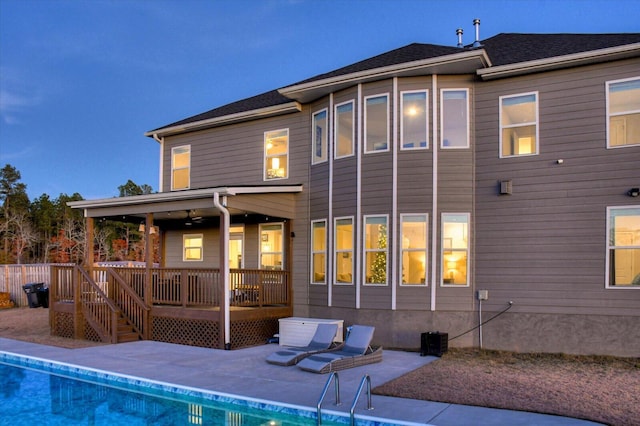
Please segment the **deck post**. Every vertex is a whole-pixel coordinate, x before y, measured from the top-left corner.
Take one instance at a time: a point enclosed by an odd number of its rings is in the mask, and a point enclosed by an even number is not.
[[[153,261],[154,256],[153,249],[154,245],[153,244],[151,230],[153,227],[153,213],[147,213],[145,220],[145,278],[144,301],[147,306],[152,306],[152,297]],[[150,337],[150,326],[149,311],[145,309],[143,321],[143,338],[147,341]]]

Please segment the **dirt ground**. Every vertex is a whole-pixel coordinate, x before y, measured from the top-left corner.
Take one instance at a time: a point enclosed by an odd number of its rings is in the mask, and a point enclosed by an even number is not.
[[[373,393],[408,398],[536,412],[580,418],[616,426],[640,426],[640,358],[622,358],[591,356],[572,356],[557,354],[519,354],[508,352],[451,349],[439,359],[398,379],[375,388]],[[74,340],[50,335],[48,320],[48,309],[38,308],[0,309],[0,337],[10,338],[72,349],[100,345],[101,343]]]

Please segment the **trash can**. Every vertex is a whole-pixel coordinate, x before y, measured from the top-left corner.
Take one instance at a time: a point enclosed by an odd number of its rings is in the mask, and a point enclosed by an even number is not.
[[[27,296],[28,303],[30,308],[36,308],[41,306],[40,298],[39,293],[44,287],[44,283],[29,283],[25,285],[24,284],[23,289]]]
[[[37,288],[36,292],[38,297],[38,301],[40,305],[44,308],[48,308],[49,306],[49,291],[48,287],[39,287],[41,288]]]

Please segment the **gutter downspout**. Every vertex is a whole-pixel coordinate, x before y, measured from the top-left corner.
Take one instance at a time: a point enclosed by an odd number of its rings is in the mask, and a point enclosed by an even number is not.
[[[230,215],[228,210],[220,201],[220,193],[216,192],[213,195],[214,206],[218,209],[221,215],[220,238],[221,238],[220,253],[220,271],[223,283],[223,302],[224,324],[224,350],[231,350],[230,337],[230,314],[229,285],[229,277],[230,271],[228,259],[229,257],[228,251],[229,239]],[[226,196],[223,203],[226,204]]]
[[[152,137],[155,140],[159,143],[161,147],[160,151],[159,160],[159,191],[157,192],[162,192],[163,188],[163,172],[164,150],[164,137],[159,137],[157,133],[153,133]]]

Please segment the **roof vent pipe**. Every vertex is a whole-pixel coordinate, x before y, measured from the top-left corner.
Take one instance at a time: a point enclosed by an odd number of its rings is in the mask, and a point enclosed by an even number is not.
[[[462,36],[463,34],[463,29],[461,28],[459,28],[456,30],[456,34],[458,38],[457,48],[462,48],[463,46]]]
[[[479,47],[481,46],[480,39],[480,19],[477,18],[473,20],[473,24],[475,28],[475,40],[473,44],[473,47]]]

